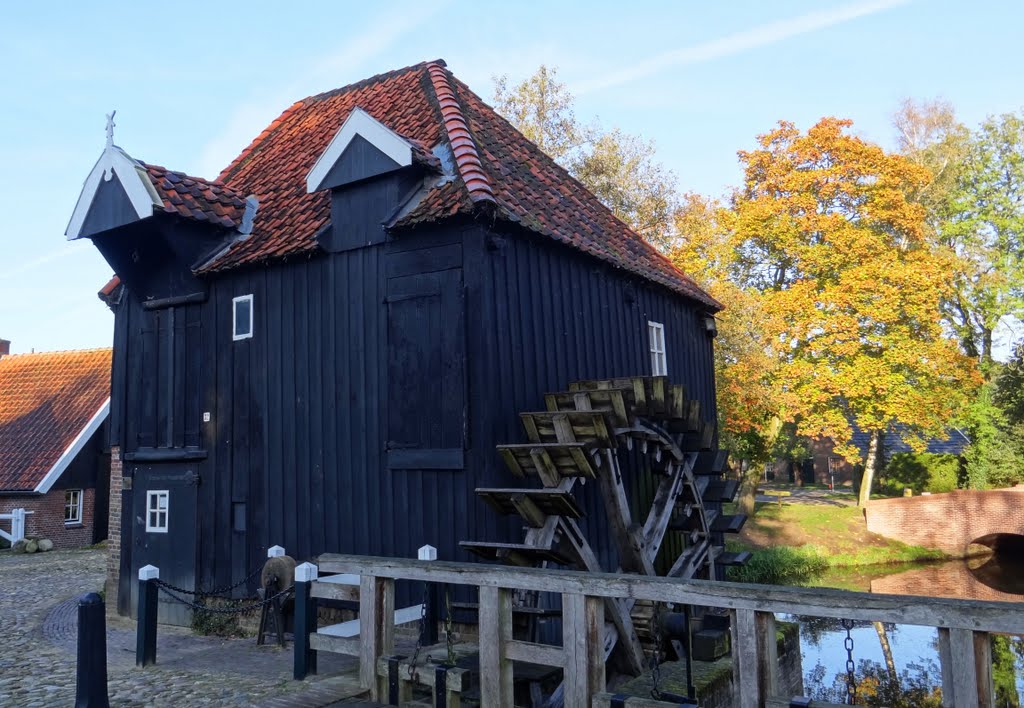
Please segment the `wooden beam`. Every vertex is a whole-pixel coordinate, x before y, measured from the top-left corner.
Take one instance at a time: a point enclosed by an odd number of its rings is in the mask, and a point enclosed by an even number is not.
[[[519,514],[530,527],[535,528],[542,528],[548,517],[525,493],[522,493],[511,496],[511,502]]]
[[[662,544],[678,498],[681,492],[686,471],[692,468],[693,456],[688,456],[684,464],[676,466],[670,475],[662,478],[657,489],[646,521],[643,528],[643,537],[649,559],[653,563]]]
[[[779,673],[779,665],[775,614],[768,612],[757,612],[755,616],[756,630],[758,641],[758,657],[759,665],[758,669],[759,691],[761,696],[769,696],[778,694],[782,688]]]
[[[490,565],[323,553],[319,558],[322,573],[343,573],[467,585],[488,586],[561,593],[565,592],[610,598],[631,598],[655,601],[860,620],[1016,634],[1024,634],[1024,611],[1019,604],[1012,603],[861,593],[835,589],[756,585],[731,582],[533,568],[512,569]]]
[[[360,584],[360,685],[371,692],[371,700],[380,700],[379,687],[376,678],[376,665],[381,656],[393,654],[394,626],[394,578],[378,577],[365,573],[361,573]]]
[[[977,696],[978,704],[981,708],[995,708],[995,690],[992,673],[992,654],[991,639],[989,633],[979,632],[974,632],[975,670],[978,692]]]
[[[758,655],[759,642],[757,634],[758,630],[755,610],[739,609],[731,612],[731,644],[733,660],[734,705],[740,708],[761,708],[765,697],[761,692],[761,681],[759,676],[760,662]]]
[[[352,602],[358,602],[360,590],[358,586],[316,581],[312,584],[311,591],[311,596],[315,598]]]
[[[563,679],[565,706],[590,706],[592,697],[605,689],[605,654],[603,632],[604,624],[604,605],[602,599],[573,594],[564,594],[562,598],[563,616],[563,650],[565,654],[565,667]]]
[[[480,670],[480,694],[481,706],[513,706],[513,667],[511,659],[506,656],[506,644],[512,637],[511,591],[496,587],[479,587],[479,648]]]
[[[605,597],[606,614],[616,634],[609,633],[605,643],[609,654],[618,645],[625,664],[626,671],[636,677],[644,671],[644,651],[631,618],[630,613],[635,600]],[[600,573],[602,569],[599,562],[578,525],[573,520],[561,519],[562,538],[566,542],[581,566],[589,572]]]
[[[560,668],[565,667],[565,654],[563,649],[555,646],[516,640],[510,640],[505,643],[505,655],[509,660],[518,661]]]
[[[647,556],[643,544],[643,530],[639,525],[633,523],[628,499],[622,481],[621,471],[614,451],[608,450],[605,455],[606,464],[598,475],[599,486],[606,510],[608,523],[619,552],[619,559],[624,571],[628,573],[637,573],[652,576],[656,575],[652,560]]]
[[[310,636],[310,648],[317,651],[326,651],[356,657],[361,656],[361,642],[359,638],[346,638],[320,634],[313,632]]]
[[[977,679],[974,634],[970,629],[950,629],[950,646],[953,658],[952,677],[954,698],[957,706],[974,705],[979,695],[979,687]]]

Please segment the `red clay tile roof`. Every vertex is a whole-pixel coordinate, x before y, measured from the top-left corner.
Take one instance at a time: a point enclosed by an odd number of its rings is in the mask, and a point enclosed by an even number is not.
[[[111,349],[88,350],[9,355],[0,357],[0,491],[33,491],[107,400],[110,394]]]
[[[699,301],[716,310],[721,306],[600,203],[586,188],[529,141],[446,69],[443,62],[430,62],[394,71],[296,102],[258,136],[218,177],[236,195],[256,194],[260,202],[251,237],[234,243],[228,251],[204,268],[207,273],[317,250],[317,233],[330,222],[330,204],[328,192],[306,193],[306,175],[354,107],[359,107],[427,154],[440,143],[447,142],[455,159],[459,180],[438,183],[397,225],[404,226],[475,211],[478,206],[489,205],[497,215]]]
[[[245,208],[245,198],[220,182],[212,182],[161,167],[142,163],[163,204],[163,211],[199,221],[204,221],[230,229],[239,228]]]

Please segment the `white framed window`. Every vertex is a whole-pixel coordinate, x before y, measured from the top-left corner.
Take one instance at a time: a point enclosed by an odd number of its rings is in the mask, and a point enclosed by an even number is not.
[[[64,523],[69,525],[82,523],[82,508],[83,492],[80,490],[66,490],[65,497]]]
[[[168,533],[169,490],[152,490],[147,492],[146,521],[146,532]]]
[[[665,346],[664,324],[648,320],[649,351],[650,349],[652,375],[658,376],[667,375],[666,344]]]
[[[253,294],[233,298],[232,302],[233,316],[232,323],[233,341],[236,341],[253,337]]]

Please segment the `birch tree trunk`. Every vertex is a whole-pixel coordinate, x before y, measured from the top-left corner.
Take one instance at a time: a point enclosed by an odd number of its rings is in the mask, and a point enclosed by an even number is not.
[[[867,456],[859,493],[858,505],[862,507],[866,505],[870,499],[871,491],[878,467],[881,461],[881,457],[882,431],[875,429],[871,433]]]

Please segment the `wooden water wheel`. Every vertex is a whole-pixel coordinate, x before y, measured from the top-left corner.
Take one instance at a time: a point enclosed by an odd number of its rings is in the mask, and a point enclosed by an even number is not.
[[[686,578],[716,578],[715,567],[744,562],[746,554],[726,553],[721,534],[739,531],[746,517],[721,513],[721,502],[734,499],[738,482],[722,480],[727,454],[713,448],[715,425],[701,421],[699,402],[686,397],[683,386],[671,384],[665,376],[573,382],[568,391],[545,394],[546,411],[519,414],[529,442],[497,446],[510,472],[524,483],[540,481],[541,487],[479,488],[474,491],[499,514],[521,516],[526,532],[522,543],[463,542],[461,546],[485,559],[523,566],[539,566],[552,563],[590,572],[618,572]],[[606,656],[609,661],[609,677],[640,674],[654,646],[654,606],[625,599],[606,602]],[[586,534],[580,522],[585,515],[580,500],[594,493],[602,498],[607,532],[613,537],[618,567],[602,567],[598,544]]]

